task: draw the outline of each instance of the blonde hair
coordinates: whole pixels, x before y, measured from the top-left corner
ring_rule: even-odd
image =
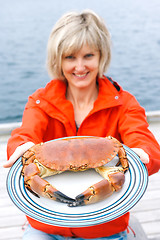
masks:
[[[64,78],[61,65],[63,55],[69,55],[74,53],[81,49],[84,43],[89,45],[89,46],[94,48],[100,52],[99,75],[101,78],[107,69],[110,63],[111,57],[111,45],[110,36],[109,32],[104,23],[102,19],[91,10],[86,10],[81,13],[73,12],[68,13],[61,17],[52,30],[48,42],[47,53],[47,67],[49,75],[53,78],[55,77],[63,80]]]

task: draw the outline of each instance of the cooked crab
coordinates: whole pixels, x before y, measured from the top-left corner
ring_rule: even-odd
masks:
[[[112,137],[72,137],[70,138],[57,139],[56,141],[52,141],[35,145],[25,152],[22,157],[23,168],[22,169],[22,174],[24,177],[24,181],[25,187],[38,196],[39,195],[55,200],[66,203],[70,206],[75,206],[88,204],[97,202],[106,198],[112,194],[113,192],[121,189],[125,180],[124,172],[128,169],[128,162],[125,150],[120,142],[116,139]],[[52,175],[58,174],[68,170],[71,171],[83,171],[90,168],[94,168],[98,173],[104,177],[104,179],[88,188],[87,190],[80,194],[74,199],[72,199],[56,189],[56,188],[43,178]],[[118,153],[119,159],[119,163],[114,167],[106,167],[104,165],[111,161]],[[121,163],[122,167],[116,167]]]

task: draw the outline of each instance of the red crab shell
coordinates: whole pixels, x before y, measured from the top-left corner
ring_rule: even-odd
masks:
[[[107,163],[113,159],[117,154],[119,150],[119,144],[111,139],[110,138],[96,137],[76,137],[71,138],[65,138],[54,141],[47,142],[42,144],[36,145],[31,148],[32,152],[34,152],[34,158],[39,162],[45,166],[53,170],[60,171],[64,171],[68,170],[75,171],[81,171],[85,170],[89,168],[95,168],[103,165]]]

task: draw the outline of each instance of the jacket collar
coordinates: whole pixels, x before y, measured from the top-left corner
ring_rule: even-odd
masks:
[[[115,82],[113,80],[111,81],[106,77],[104,75],[104,78],[99,78],[98,80],[99,88],[99,92],[97,100],[95,101],[95,105],[97,106],[100,104],[102,108],[108,108],[113,107],[119,105],[121,105],[120,94],[122,90],[120,86]],[[51,80],[44,89],[42,96],[46,101],[51,103],[59,108],[64,110],[65,106],[61,104],[61,103],[65,102],[65,105],[68,104],[70,105],[70,103],[68,100],[67,101],[65,96],[66,92],[66,83],[60,80]],[[117,85],[119,89],[119,91],[118,91],[114,85]]]
[[[66,100],[65,93],[66,95],[66,83],[60,80],[51,80],[46,86],[40,93],[38,97],[40,97],[40,103],[41,101],[40,107],[52,117],[55,117],[62,121],[66,121],[66,117],[69,118],[70,122],[74,122],[74,112],[73,107],[70,101]],[[116,107],[122,104],[121,98],[120,98],[121,90],[122,90],[118,84],[117,86],[119,87],[120,91],[117,91],[117,90],[112,83],[117,84],[116,82],[110,81],[106,77],[102,78],[98,79],[99,88],[99,92],[97,100],[95,101],[93,110],[90,113],[90,115],[100,110],[109,108]],[[47,101],[47,106],[46,104]]]
[[[74,112],[73,107],[70,101],[67,100],[65,96],[66,92],[66,83],[60,80],[56,79],[55,80],[51,80],[46,86],[44,89],[40,90],[40,92],[37,97],[38,97],[40,101],[39,107],[50,116],[57,119],[65,124],[65,126],[71,127],[75,130],[74,116]]]
[[[113,80],[111,81],[106,77],[104,75],[104,78],[99,78],[98,80],[99,88],[99,92],[97,100],[95,102],[95,111],[98,111],[106,108],[118,107],[116,106],[122,105],[122,101],[120,96],[122,91],[121,87],[115,82]],[[115,85],[119,88],[119,92],[117,89],[114,85]]]

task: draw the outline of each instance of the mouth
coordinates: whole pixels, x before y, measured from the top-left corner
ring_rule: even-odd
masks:
[[[76,74],[74,73],[73,75],[78,78],[84,78],[88,75],[88,71],[87,73],[81,74]]]

